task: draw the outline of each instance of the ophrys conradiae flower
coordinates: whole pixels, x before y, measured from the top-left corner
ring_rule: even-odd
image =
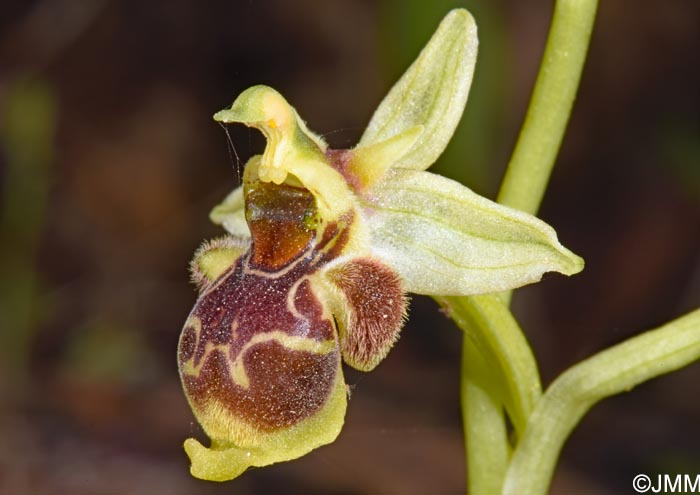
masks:
[[[292,459],[334,440],[340,431],[346,409],[346,390],[340,360],[359,370],[370,371],[386,356],[404,323],[407,293],[461,295],[502,291],[536,281],[548,270],[572,275],[583,267],[580,259],[558,243],[554,230],[538,219],[487,200],[454,181],[425,171],[444,150],[461,116],[471,81],[477,50],[476,26],[465,10],[454,10],[447,16],[424,50],[379,106],[359,144],[350,150],[333,150],[307,128],[303,120],[279,93],[267,86],[255,86],[243,92],[228,109],[215,114],[216,121],[243,124],[262,130],[268,142],[263,154],[252,157],[245,167],[243,183],[212,211],[212,219],[227,229],[229,236],[203,245],[192,262],[192,272],[201,292],[181,334],[178,358],[184,390],[196,417],[212,441],[210,449],[191,438],[184,442],[195,476],[216,481],[234,478],[247,468]]]

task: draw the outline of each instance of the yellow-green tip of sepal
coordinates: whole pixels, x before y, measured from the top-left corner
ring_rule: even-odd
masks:
[[[584,259],[563,246],[559,245],[559,249],[558,254],[560,255],[559,264],[559,268],[558,270],[561,274],[569,276],[574,275],[580,272],[584,269],[585,265]]]

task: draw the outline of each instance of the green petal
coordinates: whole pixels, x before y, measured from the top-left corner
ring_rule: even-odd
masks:
[[[231,234],[240,238],[250,238],[251,234],[245,218],[245,208],[244,201],[243,188],[242,186],[235,189],[218,205],[214,207],[210,213],[210,219],[214,224],[221,225]]]
[[[463,113],[472,79],[478,44],[476,25],[471,15],[465,9],[455,9],[446,16],[429,42],[418,57],[384,99],[374,114],[358,146],[367,146],[386,140],[415,126],[422,125],[425,129],[411,151],[400,162],[399,167],[414,169],[426,169],[436,160],[446,147]]]
[[[428,172],[394,169],[374,188],[367,192],[362,201],[369,210],[366,218],[371,234],[372,252],[399,272],[405,280],[407,291],[422,294],[451,295],[466,295],[507,290],[537,281],[546,271],[555,271],[568,275],[579,272],[583,267],[583,260],[565,248],[558,242],[555,231],[547,224],[528,214],[500,205],[478,195],[455,181]]]
[[[357,180],[359,187],[355,187],[356,191],[373,185],[380,180],[385,173],[398,163],[414,148],[415,144],[424,130],[423,126],[415,126],[384,141],[366,146],[353,149],[349,165],[349,170]]]

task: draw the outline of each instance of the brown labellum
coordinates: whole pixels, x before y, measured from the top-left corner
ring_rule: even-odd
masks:
[[[214,281],[205,287],[190,315],[181,336],[178,356],[182,381],[192,408],[208,434],[214,439],[233,441],[239,445],[254,445],[257,434],[287,428],[315,414],[325,403],[341,376],[337,332],[330,312],[312,289],[310,280],[337,249],[341,248],[346,239],[336,224],[320,227],[314,223],[315,203],[309,192],[292,186],[257,183],[248,194],[246,212],[252,234],[252,241],[248,250]],[[214,244],[211,249],[221,249],[220,244]],[[208,256],[205,251],[198,254],[202,257]]]

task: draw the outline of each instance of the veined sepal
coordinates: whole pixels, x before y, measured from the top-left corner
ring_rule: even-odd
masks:
[[[405,168],[424,170],[431,166],[443,152],[452,136],[465,108],[476,62],[478,43],[476,23],[470,13],[464,9],[454,9],[448,13],[418,57],[396,83],[380,104],[371,119],[357,147],[370,146],[394,137],[416,126],[423,126],[423,131],[410,152],[405,155],[398,166]]]
[[[371,238],[372,254],[396,270],[402,277],[409,292],[432,295],[467,295],[503,291],[538,281],[544,272],[555,271],[568,275],[578,273],[583,267],[583,260],[561,245],[553,228],[535,217],[498,204],[474,193],[459,183],[431,173],[415,170],[393,169],[382,181],[363,195],[360,202],[367,212],[365,216]]]

